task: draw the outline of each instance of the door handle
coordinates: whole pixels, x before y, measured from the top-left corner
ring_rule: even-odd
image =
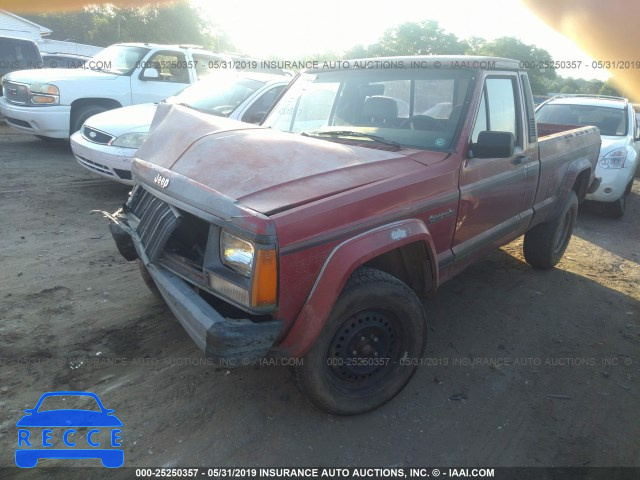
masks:
[[[521,156],[517,156],[512,162],[513,164],[518,165],[525,163],[527,163],[530,159],[530,157],[525,155],[519,155]]]

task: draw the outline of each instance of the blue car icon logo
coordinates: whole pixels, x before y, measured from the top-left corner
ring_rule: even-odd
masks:
[[[39,459],[45,458],[54,459],[100,459],[105,468],[120,468],[124,462],[124,454],[121,445],[121,428],[123,424],[114,414],[114,410],[105,408],[96,393],[75,391],[44,392],[33,409],[24,410],[26,414],[17,422],[18,432],[18,447],[15,452],[15,461],[17,466],[23,468],[31,468],[36,466]],[[65,407],[51,409],[52,405]]]

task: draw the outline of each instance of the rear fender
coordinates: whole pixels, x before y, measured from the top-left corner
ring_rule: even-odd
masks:
[[[589,186],[594,179],[594,168],[591,162],[588,158],[582,158],[575,160],[569,165],[560,188],[560,190],[555,208],[550,216],[550,219],[555,219],[560,215],[568,199],[570,193],[574,188],[574,186],[580,174],[586,171],[590,171]]]
[[[336,246],[325,262],[304,305],[289,332],[278,348],[286,355],[294,357],[304,356],[312,346],[322,330],[339,295],[352,272],[368,261],[390,251],[412,243],[420,242],[424,244],[431,263],[432,289],[437,288],[439,275],[433,240],[425,224],[418,219],[408,219],[379,227],[349,239]]]

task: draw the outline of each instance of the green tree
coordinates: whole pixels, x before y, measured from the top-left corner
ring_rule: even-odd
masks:
[[[58,14],[45,14],[32,16],[28,19],[54,30],[50,38],[61,40],[70,40],[104,47],[117,42],[150,42],[164,44],[195,44],[217,50],[233,50],[233,45],[227,34],[218,28],[209,26],[208,18],[189,3],[183,0],[174,3],[166,4],[153,4],[135,8],[122,8],[111,5],[90,6],[81,11]]]
[[[613,84],[608,81],[603,83],[598,93],[601,95],[619,96],[623,96],[621,94]]]
[[[480,43],[477,50],[468,52],[473,54],[494,56],[515,59],[531,65],[537,66],[553,60],[551,54],[547,51],[534,45],[526,44],[518,39],[511,37],[502,37],[490,42]],[[557,77],[555,70],[546,68],[529,68],[528,73],[533,93],[539,95],[546,94],[548,90],[547,85]]]
[[[421,55],[438,54],[464,54],[468,47],[467,42],[462,42],[453,34],[447,33],[440,27],[436,21],[429,20],[417,23],[413,22],[404,23],[396,27],[386,30],[380,39],[375,43],[366,47],[359,45],[347,51],[345,55],[346,58],[358,58],[370,56]]]

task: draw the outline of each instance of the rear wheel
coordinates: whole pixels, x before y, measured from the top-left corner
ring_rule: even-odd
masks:
[[[525,234],[523,246],[523,251],[525,259],[529,264],[536,268],[543,269],[549,269],[555,266],[561,259],[570,241],[578,210],[578,200],[575,192],[571,191],[568,200],[565,205],[561,215],[554,221],[542,223],[534,227]]]
[[[80,130],[85,121],[92,116],[103,112],[109,110],[103,106],[97,105],[84,105],[75,109],[71,122],[70,131],[70,135]]]
[[[306,396],[321,409],[330,413],[345,415],[363,413],[379,407],[400,392],[415,372],[417,363],[423,354],[426,341],[426,318],[421,302],[408,286],[396,278],[381,271],[369,268],[360,268],[350,277],[335,305],[323,330],[313,347],[303,359],[303,364],[294,371],[297,385]]]

